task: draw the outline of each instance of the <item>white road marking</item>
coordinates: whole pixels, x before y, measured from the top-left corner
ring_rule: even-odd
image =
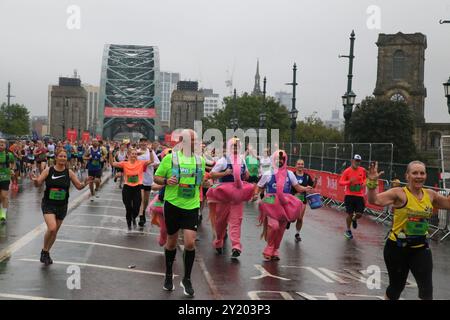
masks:
[[[110,217],[116,219],[125,220],[126,222],[126,218],[122,216],[116,215],[108,215],[92,213],[73,213],[75,214],[71,214],[71,216],[83,216],[100,217]]]
[[[288,292],[282,291],[250,291],[249,290],[248,295],[251,300],[261,300],[261,297],[260,299],[259,294],[265,294],[270,293],[270,294],[274,293],[279,295],[285,300],[294,300],[294,299]]]
[[[136,248],[120,246],[102,243],[94,242],[78,241],[72,240],[68,240],[56,239],[56,242],[74,243],[78,244],[82,244],[100,246],[115,248],[122,249],[151,253],[159,254],[164,255],[164,252],[160,251],[148,250]]]
[[[21,295],[4,293],[0,293],[0,297],[12,299],[16,299],[31,300],[60,300],[62,299],[48,298],[44,297],[34,296]]]
[[[124,207],[119,207],[109,206],[105,206],[99,205],[101,206],[89,205],[83,205],[79,206],[82,207],[99,208],[103,208],[118,209],[123,210],[126,208]]]
[[[117,231],[126,233],[129,232],[125,229],[117,228],[113,228],[98,226],[93,226],[79,225],[75,225],[63,224],[62,227],[77,228],[84,229],[82,228],[88,229],[86,228],[97,229],[113,231]],[[145,234],[159,236],[159,233],[155,233],[142,231],[136,231],[131,233],[141,234]]]
[[[317,270],[311,267],[303,266],[284,266],[283,264],[282,268],[294,268],[305,269],[309,271],[324,281],[328,283],[333,283],[335,282]]]
[[[282,280],[289,281],[291,280],[289,279],[273,275],[266,270],[265,268],[260,265],[254,264],[256,265],[254,265],[257,270],[261,272],[261,275],[253,277],[250,278],[253,279],[260,279],[266,277],[271,277]]]
[[[144,274],[155,275],[165,277],[165,273],[154,272],[150,271],[138,270],[134,269],[122,268],[115,267],[104,265],[91,264],[76,262],[58,261],[54,261],[53,264],[69,265],[73,265],[89,267],[102,269],[106,269],[110,270],[127,272],[136,273],[140,273]],[[39,260],[35,259],[29,259],[25,258],[23,259],[18,259],[19,261],[32,262],[36,262],[41,263]],[[178,276],[174,274],[174,277]]]

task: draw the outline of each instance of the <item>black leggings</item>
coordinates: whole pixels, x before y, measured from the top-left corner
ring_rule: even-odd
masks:
[[[433,299],[432,272],[433,267],[431,250],[427,246],[419,248],[407,248],[398,247],[396,243],[391,240],[387,240],[384,250],[384,258],[389,276],[389,285],[386,291],[387,297],[391,300],[398,300],[405,286],[409,271],[411,271],[418,285],[420,299],[429,300]]]
[[[122,191],[122,199],[124,204],[126,208],[126,218],[128,226],[130,226],[133,219],[134,219],[138,216],[141,203],[141,188],[139,185],[134,187],[124,184]]]

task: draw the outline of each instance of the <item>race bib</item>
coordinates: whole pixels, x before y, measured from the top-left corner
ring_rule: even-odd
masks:
[[[92,165],[95,166],[99,166],[100,164],[99,160],[92,160]]]
[[[138,175],[132,175],[134,176],[129,176],[127,177],[127,181],[130,183],[136,183],[140,180],[139,179]]]
[[[360,192],[361,190],[361,184],[357,184],[355,185],[350,185],[350,191],[353,192]]]
[[[49,191],[49,199],[51,200],[62,201],[66,199],[66,191],[63,189],[55,188],[51,188]]]
[[[155,207],[163,207],[164,205],[164,203],[159,201],[157,201],[152,205]]]
[[[406,223],[405,234],[409,236],[425,236],[427,233],[429,228],[429,224],[428,219],[430,217],[430,213],[426,212],[410,212],[412,213],[408,213],[408,217]]]
[[[178,196],[182,198],[189,199],[194,197],[195,195],[195,189],[196,191],[195,185],[181,184],[179,184],[178,187]]]
[[[262,200],[264,203],[273,204],[275,203],[275,196],[273,195],[269,196],[267,196]]]
[[[303,193],[299,193],[295,195],[300,201],[304,202],[305,200],[305,195]]]

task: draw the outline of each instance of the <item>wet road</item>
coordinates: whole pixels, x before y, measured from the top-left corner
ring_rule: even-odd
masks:
[[[170,293],[162,290],[163,278],[165,272],[163,249],[157,243],[159,228],[147,225],[142,232],[126,233],[126,228],[124,207],[121,200],[121,191],[110,178],[101,189],[100,196],[93,203],[87,200],[87,189],[80,192],[73,190],[71,196],[73,209],[66,218],[51,253],[55,264],[45,268],[39,261],[39,255],[42,245],[44,228],[40,206],[42,190],[32,188],[27,180],[21,192],[12,195],[8,225],[0,227],[0,253],[10,248],[13,254],[0,262],[0,299],[185,299],[179,285],[182,274],[182,242],[181,238],[174,268],[176,290]],[[198,233],[197,252],[192,278],[196,294],[195,299],[209,300],[214,299],[294,299],[379,299],[384,295],[387,279],[383,257],[383,240],[389,227],[377,223],[370,217],[361,218],[358,228],[353,232],[355,238],[349,241],[343,237],[345,213],[331,208],[312,210],[307,208],[302,233],[302,242],[294,243],[294,225],[286,231],[280,250],[280,262],[263,262],[262,253],[265,243],[260,238],[261,228],[257,226],[257,213],[253,203],[246,204],[242,230],[243,253],[237,262],[230,260],[231,244],[227,243],[224,255],[217,256],[212,246],[213,235],[206,212]],[[434,265],[434,295],[436,299],[450,299],[450,242],[438,243],[432,242]],[[402,296],[406,299],[417,299],[417,286],[410,275],[410,281]],[[370,287],[373,267],[381,270],[381,288]]]

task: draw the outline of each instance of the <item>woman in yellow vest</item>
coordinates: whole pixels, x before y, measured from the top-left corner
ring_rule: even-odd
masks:
[[[425,164],[419,161],[413,161],[408,164],[406,174],[407,185],[403,187],[395,187],[381,193],[377,194],[378,178],[383,172],[378,173],[378,166],[376,162],[370,165],[367,181],[368,197],[368,203],[380,206],[393,205],[393,224],[384,248],[384,258],[389,276],[389,284],[384,298],[392,300],[398,300],[405,286],[409,271],[411,271],[418,285],[420,299],[433,299],[432,272],[433,265],[431,251],[428,244],[428,235],[429,219],[433,213],[433,208],[450,209],[450,199],[443,196],[433,190],[423,188],[427,176]]]

